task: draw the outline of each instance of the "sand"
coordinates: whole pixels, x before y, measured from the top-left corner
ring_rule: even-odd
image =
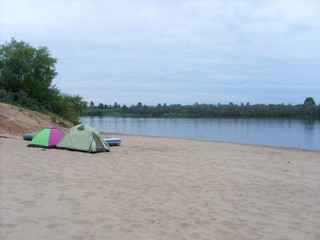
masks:
[[[1,239],[34,239],[216,239],[320,239],[320,152],[281,148],[165,138],[121,135],[110,135],[122,138],[122,146],[112,147],[111,152],[94,154],[55,149],[27,148],[27,142],[18,137],[0,138],[1,176],[0,197]]]
[[[50,117],[39,112],[34,111],[4,103],[0,101],[0,136],[8,136],[17,135],[21,136],[26,133],[33,133],[38,131],[39,129],[53,125],[57,126],[60,129],[65,131],[74,125],[70,122],[56,118]]]

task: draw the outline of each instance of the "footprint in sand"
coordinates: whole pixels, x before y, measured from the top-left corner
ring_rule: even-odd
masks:
[[[84,196],[86,197],[90,197],[95,196],[98,194],[94,192],[84,192]]]
[[[45,226],[45,227],[51,230],[52,229],[60,228],[61,227],[65,226],[65,224],[59,223],[52,223]]]
[[[109,229],[107,230],[116,229],[122,226],[121,224],[108,224],[101,227],[105,228],[103,229]]]
[[[34,205],[38,202],[34,201],[26,201],[22,202],[23,205],[27,207],[35,206]]]

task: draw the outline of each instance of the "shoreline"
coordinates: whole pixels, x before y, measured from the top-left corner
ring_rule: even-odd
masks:
[[[204,142],[220,143],[231,144],[240,145],[257,147],[276,148],[277,150],[277,148],[290,150],[307,151],[316,152],[320,152],[320,150],[309,149],[294,147],[277,146],[273,145],[267,145],[257,144],[245,143],[233,142],[214,140],[207,140],[188,138],[183,138],[164,136],[157,136],[145,135],[133,134],[115,133],[111,132],[107,133],[105,132],[101,132],[101,136],[116,137],[122,136],[126,136],[135,137],[133,136],[140,137],[160,138],[162,138],[166,139],[166,138],[170,139],[181,140],[186,140]]]
[[[0,137],[0,167],[1,171],[0,196],[1,238],[6,239],[94,239],[244,239],[268,239],[315,240],[320,238],[320,209],[319,204],[320,192],[315,190],[320,188],[320,152],[296,149],[183,139],[131,135],[107,133],[111,137],[120,137],[122,141],[120,146],[111,147],[111,152],[92,154],[67,150],[45,149],[27,147],[28,142],[17,136],[10,138]]]
[[[271,145],[253,144],[247,143],[231,142],[215,140],[205,140],[189,138],[183,138],[164,136],[157,136],[133,134],[118,133],[112,132],[100,132],[101,136],[106,137],[119,137],[123,136],[134,137],[158,138],[168,139],[181,140],[186,140],[202,142],[221,143],[239,145],[245,146],[260,147],[270,148],[292,150],[303,151],[320,152],[320,150],[309,149],[301,148],[279,146]],[[0,138],[8,138],[19,139],[24,135],[20,136],[15,134],[8,134],[0,133]]]

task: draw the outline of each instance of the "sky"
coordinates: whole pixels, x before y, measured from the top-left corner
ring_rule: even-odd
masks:
[[[318,105],[320,100],[320,0],[88,0],[0,0],[0,45],[13,39],[25,41],[35,47],[44,46],[48,48],[52,57],[57,58],[56,69],[59,75],[52,81],[62,92],[72,95],[79,95],[89,102],[108,104],[134,105],[140,102],[149,105],[164,104],[185,104],[204,103],[211,104],[226,103],[298,104],[303,103],[306,97],[313,97]]]

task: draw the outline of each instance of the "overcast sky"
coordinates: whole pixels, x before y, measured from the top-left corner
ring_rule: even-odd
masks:
[[[53,82],[62,91],[69,94],[78,94],[88,101],[93,101],[96,105],[100,103],[109,104],[115,103],[130,105],[140,103],[151,105],[161,103],[174,104],[213,103],[277,103],[294,104],[303,103],[306,97],[312,97],[320,104],[320,0],[156,0],[7,0],[0,0],[0,43],[9,42],[12,37],[26,42],[35,47],[44,46],[49,48],[52,57],[59,59],[56,65],[58,76]]]

